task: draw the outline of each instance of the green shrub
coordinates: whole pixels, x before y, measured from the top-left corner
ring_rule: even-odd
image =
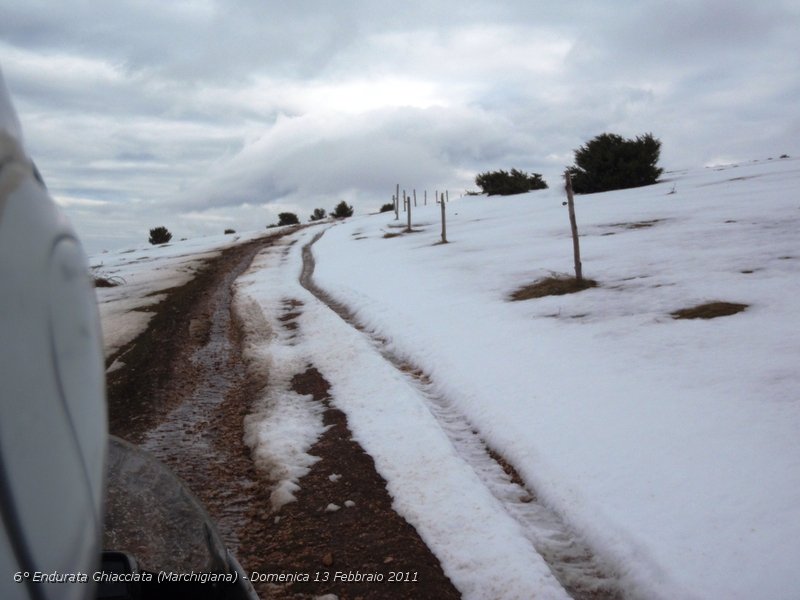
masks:
[[[394,203],[387,203],[383,205],[382,205],[379,212],[382,213],[387,212],[394,211],[395,207]]]
[[[627,139],[615,134],[604,133],[595,137],[585,145],[575,151],[575,165],[569,169],[572,179],[574,193],[591,193],[644,186],[655,183],[664,170],[656,166],[660,156],[661,142],[648,133],[635,139]]]
[[[327,214],[325,209],[321,208],[316,208],[313,212],[309,219],[311,221],[318,221],[326,218]]]
[[[342,200],[334,209],[331,214],[331,216],[337,219],[341,219],[349,217],[353,215],[353,207]]]
[[[233,229],[228,228],[230,229],[224,229],[224,234],[234,234],[237,232]]]
[[[280,226],[292,225],[299,224],[299,220],[296,214],[288,212],[279,213],[279,220],[277,225]]]
[[[166,227],[161,226],[149,229],[149,242],[154,245],[162,244],[167,243],[172,239],[172,235]]]
[[[510,195],[524,193],[534,190],[545,189],[548,187],[540,174],[534,173],[528,174],[513,168],[510,173],[503,170],[482,173],[476,176],[475,182],[482,190],[486,195]]]

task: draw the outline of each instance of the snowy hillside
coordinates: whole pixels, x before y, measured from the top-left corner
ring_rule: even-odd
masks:
[[[244,426],[254,457],[276,477],[274,505],[289,501],[314,459],[306,454],[323,428],[320,406],[288,389],[290,377],[313,364],[331,385],[332,403],[346,413],[355,440],[373,457],[400,514],[417,529],[464,598],[565,598],[564,581],[584,590],[618,585],[632,598],[789,599],[800,595],[800,372],[800,344],[795,332],[800,322],[800,160],[784,159],[665,174],[663,182],[651,187],[576,197],[584,273],[600,285],[576,294],[510,302],[510,293],[553,272],[568,274],[572,268],[572,242],[561,187],[508,198],[466,197],[447,204],[449,245],[439,244],[439,207],[416,207],[412,234],[389,212],[300,230],[263,251],[237,283],[237,311],[249,330],[246,343],[250,366],[268,372],[271,382]],[[104,274],[125,278],[127,285],[99,291],[106,332],[124,337],[146,325],[147,314],[129,309],[195,271],[201,253],[213,253],[233,239],[219,237],[93,259]],[[304,248],[312,244],[315,284],[350,310],[349,324],[300,283]],[[677,320],[671,314],[713,300],[748,305],[742,313],[706,320]],[[524,488],[510,478],[486,452],[483,442],[516,469]],[[588,546],[595,557],[569,565]],[[346,506],[346,497],[320,498],[320,502]],[[553,577],[552,562],[567,564]],[[285,328],[288,311],[297,327]]]
[[[357,319],[430,376],[437,394],[449,400],[481,436],[514,465],[528,485],[618,571],[626,588],[648,598],[796,598],[800,591],[800,412],[800,342],[795,332],[800,322],[800,160],[786,159],[667,174],[659,185],[576,198],[585,276],[598,280],[600,287],[570,295],[509,303],[510,292],[552,272],[571,272],[572,252],[567,212],[558,189],[505,198],[470,197],[448,203],[448,245],[439,245],[438,207],[417,208],[413,217],[415,233],[386,237],[402,231],[392,213],[353,219],[329,229],[314,247],[317,284],[355,311]],[[709,320],[675,320],[670,313],[713,300],[747,304],[743,313]],[[409,430],[407,444],[424,443]]]

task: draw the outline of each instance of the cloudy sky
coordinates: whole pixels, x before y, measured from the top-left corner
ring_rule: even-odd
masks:
[[[799,0],[558,0],[428,0],[419,2],[275,0],[3,0],[0,10],[0,63],[25,131],[26,142],[52,192],[74,222],[90,252],[146,240],[148,228],[163,224],[181,238],[228,229],[252,230],[276,221],[278,211],[296,212],[304,221],[315,207],[330,209],[343,198],[364,214],[390,201],[396,183],[409,190],[449,189],[453,195],[473,188],[476,172],[511,167],[542,173],[552,187],[580,144],[605,131],[632,137],[649,131],[662,140],[662,166],[669,169],[800,154],[800,6]]]

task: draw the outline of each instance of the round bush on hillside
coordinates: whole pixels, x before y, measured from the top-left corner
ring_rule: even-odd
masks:
[[[575,165],[569,169],[572,179],[574,193],[591,193],[649,185],[655,183],[664,170],[656,166],[660,156],[661,142],[649,133],[632,140],[613,134],[605,133],[597,136],[575,152]]]

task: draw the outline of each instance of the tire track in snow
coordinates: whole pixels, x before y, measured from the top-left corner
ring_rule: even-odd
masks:
[[[390,351],[387,340],[366,329],[357,319],[349,308],[331,297],[314,283],[313,274],[315,265],[311,246],[323,236],[324,231],[315,236],[302,250],[303,265],[300,277],[300,284],[347,323],[368,337],[379,354],[411,380],[457,451],[506,510],[520,525],[526,537],[544,559],[559,582],[575,600],[617,600],[623,598],[618,579],[556,513],[540,502],[534,492],[526,486],[512,466],[502,457],[487,446],[480,434],[448,399],[434,393],[431,377],[423,370]]]

